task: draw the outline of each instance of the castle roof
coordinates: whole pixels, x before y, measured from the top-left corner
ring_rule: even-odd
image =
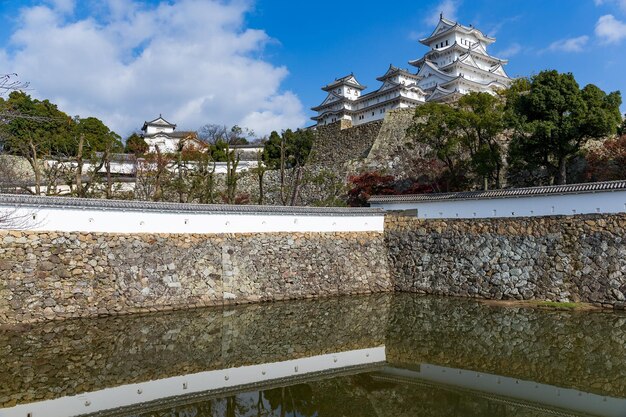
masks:
[[[395,96],[391,98],[383,101],[371,106],[367,109],[373,109],[384,106],[390,103],[397,102],[404,102],[414,104],[416,105],[423,104],[423,101],[417,100],[409,97],[401,96]],[[348,109],[344,107],[336,110],[328,110],[315,116],[312,116],[311,119],[316,121],[322,119],[330,114],[341,115],[345,114],[354,115],[358,113],[363,111],[363,109]],[[377,92],[372,93],[368,93],[371,95]]]
[[[451,80],[437,85],[445,89],[451,89],[453,86],[456,91],[458,84],[462,83],[479,89],[478,91],[483,89],[494,88],[506,88],[506,84],[502,82],[496,80],[485,83],[468,79],[463,75],[459,75]]]
[[[426,60],[420,68],[420,70],[417,75],[420,77],[424,77],[428,75],[428,73],[434,74],[438,75],[445,80],[449,80],[455,77],[444,72],[434,63],[430,61]]]
[[[499,58],[489,55],[480,43],[476,43],[468,47],[461,45],[455,41],[453,44],[443,48],[431,50],[425,54],[422,58],[412,60],[408,62],[411,66],[420,67],[427,60],[432,60],[449,51],[456,51],[464,53],[466,55],[495,64],[507,65],[508,60]]]
[[[450,201],[501,198],[512,198],[542,195],[557,195],[570,194],[589,193],[626,190],[626,181],[619,180],[602,182],[531,187],[487,190],[485,191],[470,191],[443,193],[400,195],[375,195],[370,197],[369,202],[410,202],[433,201]]]
[[[142,130],[146,130],[148,126],[165,127],[170,127],[174,129],[176,128],[176,124],[173,124],[167,121],[163,118],[161,114],[160,113],[159,117],[151,121],[145,121]]]
[[[444,101],[452,98],[456,95],[460,94],[457,90],[453,90],[445,88],[441,85],[437,84],[433,89],[432,92],[426,99],[426,101]]]
[[[146,138],[151,138],[155,137],[160,136],[179,139],[193,139],[197,138],[197,133],[193,131],[177,131],[173,132],[158,132],[150,134],[144,134],[143,137]]]
[[[479,67],[473,62],[460,58],[440,68],[441,71],[454,68],[463,68],[479,72],[485,73],[489,73],[498,81],[505,83],[509,82],[510,78],[506,74],[504,75],[498,74],[494,72],[502,66],[494,66],[487,70],[483,69]]]
[[[331,90],[329,94],[325,100],[320,105],[310,108],[314,111],[318,111],[323,109],[329,106],[349,100],[346,97],[339,95],[335,93]]]
[[[420,43],[429,46],[440,38],[454,32],[458,32],[469,35],[472,35],[485,44],[490,44],[495,42],[495,38],[487,36],[481,31],[471,26],[466,26],[445,18],[444,18],[442,13],[440,19],[436,27],[430,36],[420,40]]]
[[[366,88],[366,86],[360,84],[352,73],[342,77],[341,77],[321,88],[324,91],[328,91],[338,87],[342,85],[347,85],[357,89],[362,90]]]
[[[408,71],[407,69],[403,69],[390,64],[390,65],[386,73],[376,79],[379,81],[383,82],[389,78],[397,74],[401,74],[401,75],[412,78],[417,78],[417,75]]]

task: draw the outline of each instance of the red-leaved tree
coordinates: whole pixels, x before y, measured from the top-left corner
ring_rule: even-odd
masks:
[[[369,204],[367,202],[371,195],[391,195],[396,193],[394,177],[390,175],[383,175],[378,172],[369,172],[358,175],[349,177],[348,180],[351,185],[351,189],[348,192],[348,205],[352,207],[365,207]]]
[[[585,173],[586,179],[590,181],[606,181],[626,179],[626,134],[618,138],[605,140],[601,146],[588,152],[586,156],[587,166]]]

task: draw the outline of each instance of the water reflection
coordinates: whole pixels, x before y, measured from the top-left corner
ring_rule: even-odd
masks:
[[[219,310],[203,310],[44,324],[25,330],[0,332],[0,416],[27,416],[28,410],[45,400],[52,400],[66,416],[94,412],[101,402],[127,408],[99,412],[104,416],[324,416],[469,416],[626,415],[626,316],[614,313],[580,313],[492,307],[469,300],[429,298],[399,294],[266,304]],[[108,402],[97,395],[119,400],[129,396],[129,402]]]
[[[525,401],[518,401],[501,396],[489,395],[426,382],[416,383],[396,382],[382,378],[377,374],[365,373],[255,391],[245,391],[219,397],[197,398],[184,402],[143,406],[136,409],[104,414],[107,417],[190,417],[194,416],[255,417],[268,416],[335,417],[340,416],[363,417],[399,417],[404,416],[445,417],[470,417],[513,416],[518,417],[583,416],[587,414],[547,406]]]

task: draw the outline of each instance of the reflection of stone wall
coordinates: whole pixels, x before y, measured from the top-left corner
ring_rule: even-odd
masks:
[[[426,363],[499,375],[616,397],[626,397],[626,369],[623,364],[626,347],[626,316],[612,313],[587,313],[539,310],[526,308],[506,308],[489,306],[469,300],[417,297],[410,294],[397,294],[393,300],[386,346],[387,360],[393,364],[410,368],[422,363]]]
[[[122,385],[212,370],[281,361],[329,353],[383,346],[390,300],[389,294],[367,297],[331,298],[234,307],[230,309],[200,309],[143,315],[73,320],[36,324],[28,331],[16,330],[0,333],[0,409],[22,403],[71,395]]]
[[[298,298],[387,291],[393,289],[388,276],[383,235],[377,232],[349,233],[258,233],[230,235],[123,235],[94,233],[0,232],[0,323],[22,323],[61,318],[130,313],[221,304],[225,298],[237,302]]]
[[[239,366],[263,363],[255,359],[261,354],[266,362],[279,361],[307,356],[318,355],[385,345],[385,332],[388,320],[389,306],[392,298],[390,294],[378,294],[369,296],[349,297],[332,297],[321,300],[301,301],[268,305],[259,304],[236,308],[233,315],[224,318],[223,339],[228,342],[225,346],[223,359],[231,366]]]
[[[203,309],[33,324],[30,329],[0,332],[0,408],[128,384],[212,370],[275,362],[385,345],[387,359],[392,366],[414,369],[425,363],[499,375],[616,397],[626,397],[626,369],[623,364],[626,347],[626,316],[619,313],[588,313],[493,307],[470,300],[424,297],[413,294],[381,294],[372,296],[342,297],[228,307],[224,309]],[[308,383],[312,387],[333,387],[327,391],[318,393],[320,416],[345,414],[363,398],[368,398],[381,415],[423,415],[417,412],[439,409],[443,417],[455,398],[463,398],[469,408],[483,411],[484,401],[438,389],[422,390],[417,386],[371,379],[368,375],[349,377],[350,381],[321,380]],[[434,404],[427,402],[436,394],[440,401]]]
[[[623,309],[626,298],[626,243],[624,239],[626,227],[626,215],[587,215],[497,219],[421,220],[411,217],[390,216],[385,220],[390,266],[397,290],[423,293],[496,299],[530,299],[589,302]]]

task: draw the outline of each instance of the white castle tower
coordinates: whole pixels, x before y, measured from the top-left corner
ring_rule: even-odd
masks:
[[[383,118],[386,112],[393,109],[413,107],[428,101],[448,102],[458,99],[461,95],[472,91],[494,93],[498,89],[507,88],[511,82],[503,67],[508,61],[489,56],[487,49],[496,39],[486,35],[472,26],[465,26],[447,19],[440,15],[440,20],[432,34],[419,42],[431,48],[422,58],[408,62],[418,69],[416,73],[390,65],[386,73],[376,80],[383,82],[378,90],[365,94],[361,93],[366,87],[358,82],[353,74],[338,79],[322,88],[328,94],[325,100],[318,106],[311,109],[319,113],[312,118],[319,125],[323,125],[341,120],[347,120],[356,125]]]

